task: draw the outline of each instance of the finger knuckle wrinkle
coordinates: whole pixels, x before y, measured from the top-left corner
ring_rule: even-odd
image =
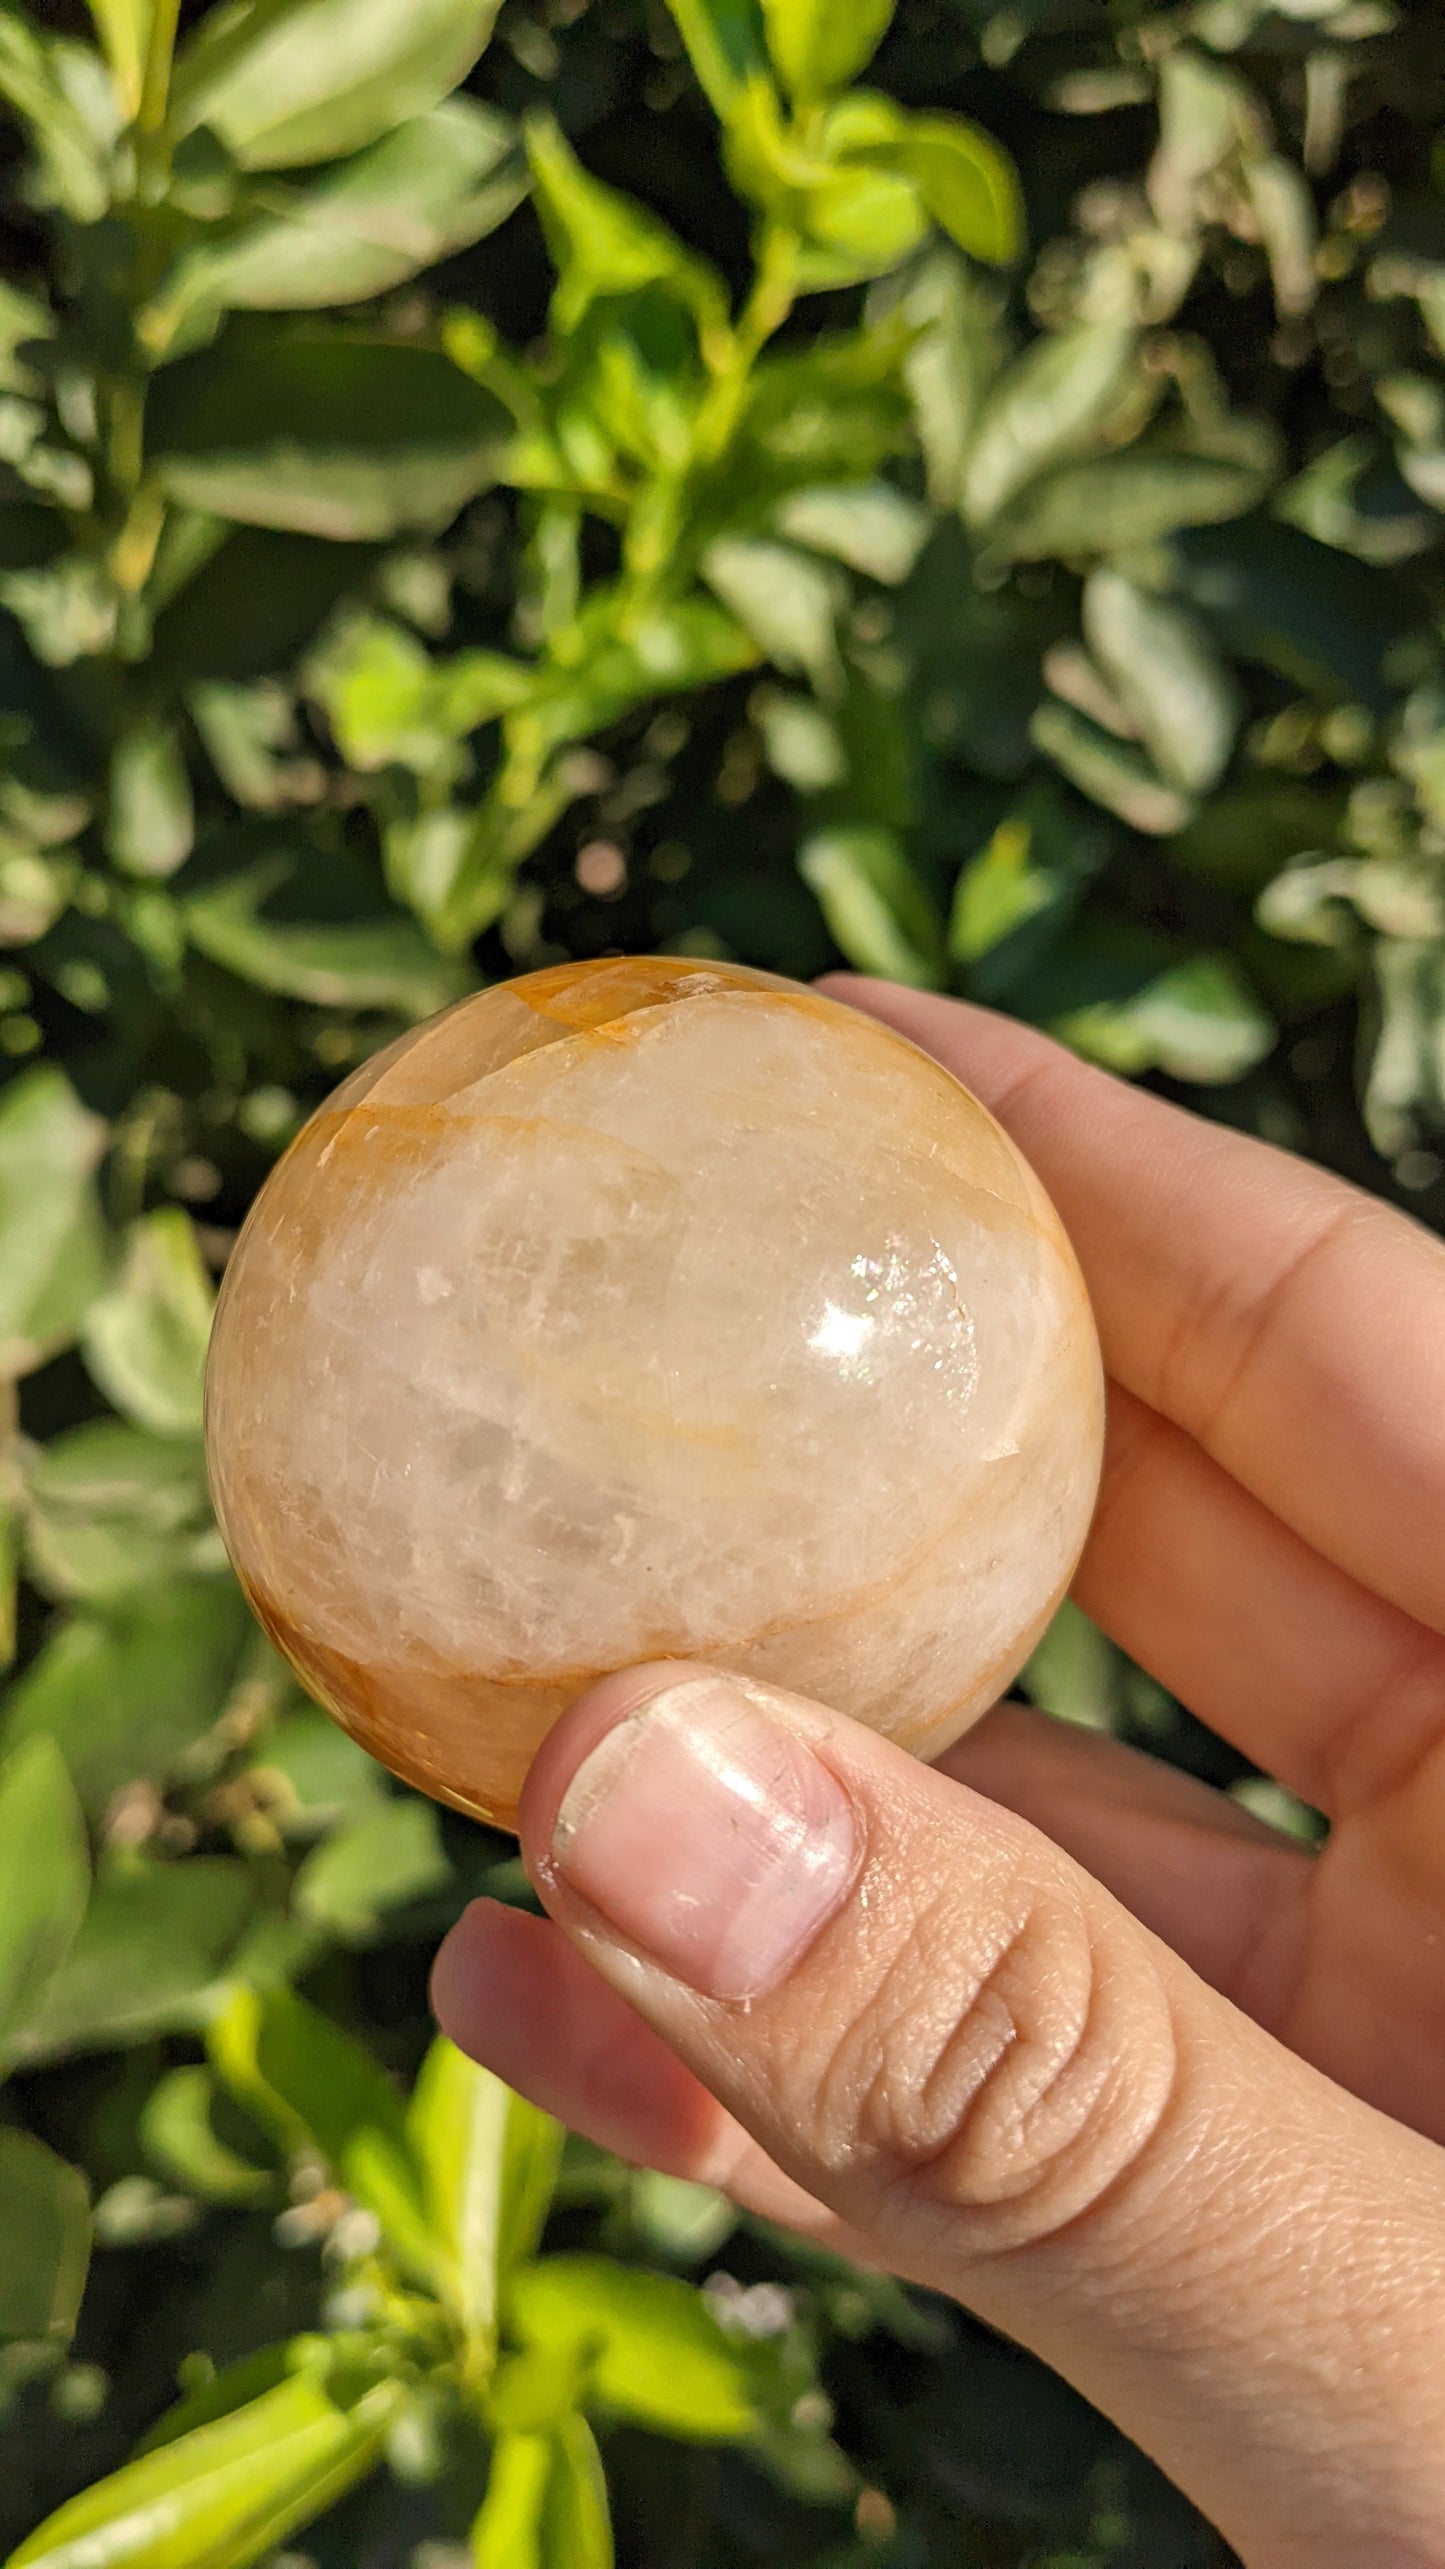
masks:
[[[1146,2154],[1167,2110],[1174,2080],[1172,2025],[1165,1993],[1145,1953],[1105,1930],[1066,1892],[1033,1901],[1001,1937],[951,2006],[900,2017],[896,2001],[916,1975],[904,1959],[871,2080],[867,2112],[888,2166],[915,2206],[947,2219],[958,2251],[978,2256],[1041,2242],[1090,2214]]]

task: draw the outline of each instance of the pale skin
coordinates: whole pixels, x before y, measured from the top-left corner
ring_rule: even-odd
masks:
[[[453,2039],[566,2123],[629,2159],[721,2187],[746,2207],[950,2295],[1041,2354],[1154,2455],[1255,2569],[1445,2569],[1445,1248],[1416,1225],[1313,1168],[1115,1082],[1030,1030],[960,1004],[847,978],[824,986],[928,1048],[993,1110],[1035,1166],[1073,1238],[1094,1301],[1111,1389],[1101,1504],[1073,1592],[1084,1609],[1203,1720],[1331,1820],[1317,1856],[1221,1796],[1112,1741],[1003,1703],[932,1769],[821,1707],[669,1664],[611,1676],[558,1723],[530,1773],[521,1840],[548,1919],[476,1903],[442,1947],[434,1999]]]

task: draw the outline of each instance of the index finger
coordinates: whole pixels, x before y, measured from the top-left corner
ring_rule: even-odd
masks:
[[[1071,1236],[1092,1295],[1109,1375],[1196,1438],[1220,1463],[1327,1557],[1423,1622],[1445,1630],[1445,1246],[1406,1216],[1287,1153],[1191,1115],[1086,1064],[1039,1032],[972,1005],[851,976],[830,977],[827,992],[882,1019],[938,1059],[995,1113],[1034,1165]]]

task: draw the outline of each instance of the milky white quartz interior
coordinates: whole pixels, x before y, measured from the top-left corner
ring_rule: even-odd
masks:
[[[985,1110],[931,1060],[874,1021],[799,986],[726,965],[667,959],[568,965],[488,990],[404,1038],[354,1076],[304,1129],[263,1190],[228,1267],[209,1361],[208,1430],[213,1487],[229,1548],[261,1619],[311,1689],[383,1762],[457,1807],[510,1825],[529,1758],[550,1721],[599,1673],[646,1659],[690,1656],[768,1679],[858,1716],[921,1755],[935,1754],[1001,1693],[1032,1647],[1070,1579],[1095,1500],[1102,1436],[1102,1377],[1091,1313],[1071,1250],[1037,1179]]]

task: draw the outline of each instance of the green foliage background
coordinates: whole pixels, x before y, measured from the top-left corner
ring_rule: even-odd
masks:
[[[474,1891],[529,1897],[511,1845],[397,1789],[299,1696],[247,1620],[210,1522],[198,1439],[213,1280],[268,1163],[329,1086],[382,1040],[478,982],[568,956],[660,949],[732,956],[804,976],[838,961],[986,999],[1216,1115],[1313,1154],[1438,1223],[1445,1212],[1445,198],[1445,20],[1386,0],[668,0],[222,0],[35,0],[0,9],[6,227],[0,282],[0,1622],[12,1672],[0,1736],[0,2541],[21,2561],[234,2569],[251,2560],[388,2569],[706,2569],[1219,2564],[1218,2539],[1080,2400],[961,2314],[797,2248],[709,2195],[606,2162],[428,2041],[424,1976],[438,1933]],[[1307,1837],[1317,1826],[1067,1608],[1026,1676],[1037,1702],[1152,1746]]]

